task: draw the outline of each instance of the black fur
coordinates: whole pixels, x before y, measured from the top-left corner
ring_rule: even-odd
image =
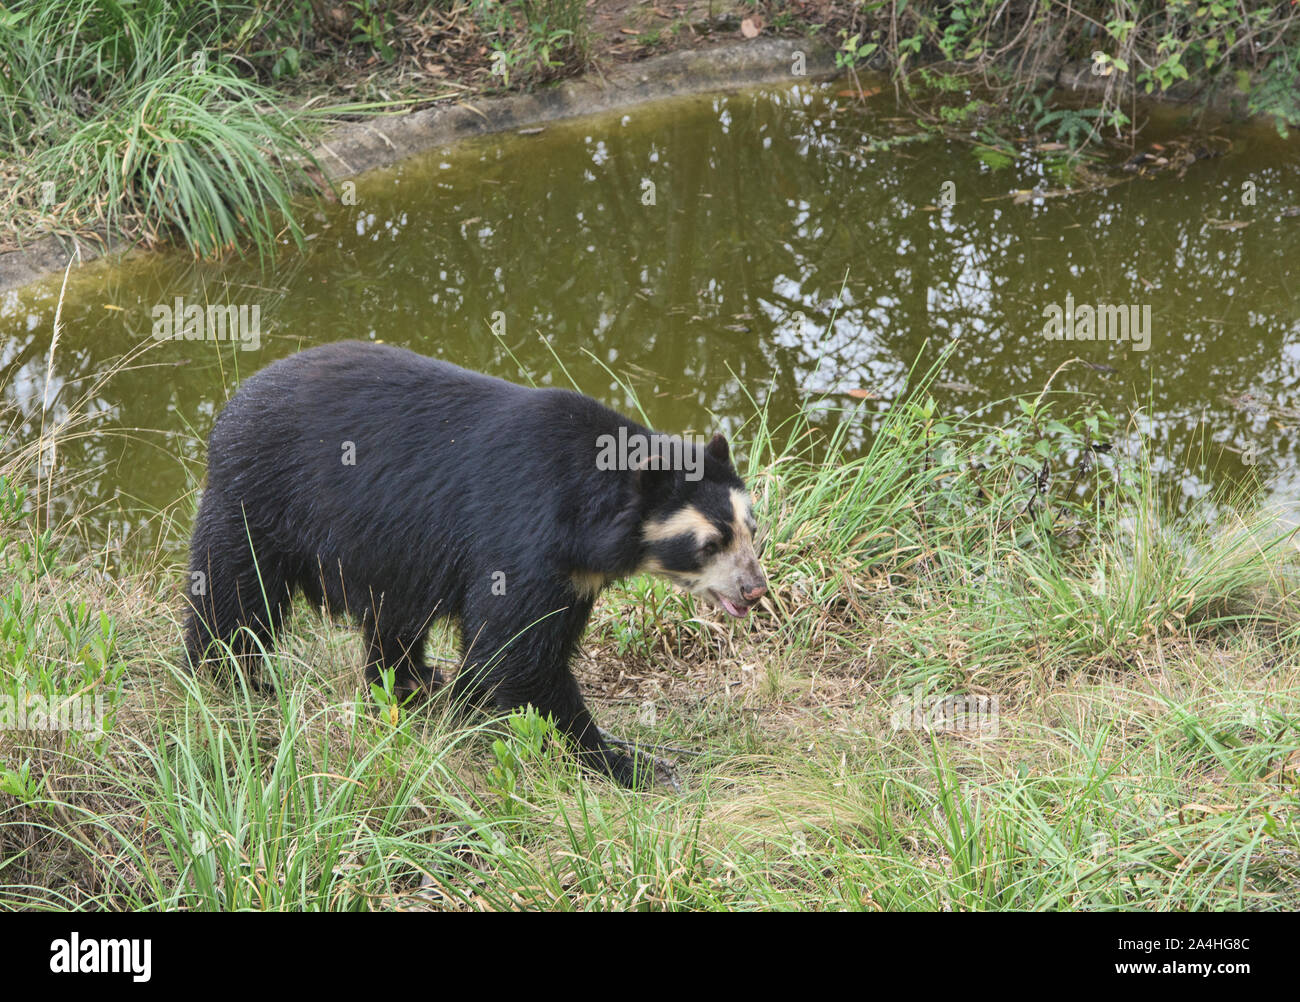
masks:
[[[702,480],[692,482],[673,470],[601,471],[596,464],[598,435],[650,431],[585,396],[565,390],[526,388],[393,347],[345,341],[282,359],[246,380],[219,416],[209,439],[209,473],[192,540],[191,571],[204,574],[205,594],[191,594],[185,646],[192,666],[209,656],[213,639],[229,645],[251,665],[258,643],[270,648],[296,589],[333,612],[352,615],[369,640],[367,676],[373,680],[381,667],[393,668],[403,693],[430,687],[441,679],[424,663],[424,637],[434,617],[452,617],[459,626],[463,660],[452,695],[471,702],[490,697],[501,711],[531,703],[575,742],[585,763],[630,786],[635,762],[602,740],[567,666],[589,617],[595,594],[570,580],[575,571],[611,580],[631,574],[648,555],[640,533],[645,522],[688,503],[711,509],[725,523],[728,490],[742,487],[722,438],[705,449]],[[492,593],[496,572],[504,572],[504,595]],[[355,444],[355,465],[344,465],[347,442]]]

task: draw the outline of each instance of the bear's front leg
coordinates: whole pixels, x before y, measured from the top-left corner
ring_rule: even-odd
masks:
[[[444,684],[444,678],[440,670],[431,666],[422,664],[414,666],[403,676],[396,680],[395,690],[400,702],[412,698],[419,702],[423,702],[432,698]]]
[[[501,596],[484,593],[473,596],[470,613],[460,623],[464,664],[453,689],[453,697],[461,701],[487,695],[503,714],[530,705],[543,716],[549,716],[573,747],[583,767],[604,774],[627,788],[650,789],[656,782],[655,761],[642,755],[624,753],[605,740],[586,707],[569,664],[590,615],[593,597],[572,595],[563,576],[538,575],[518,581]],[[557,609],[555,603],[562,598],[570,603]]]
[[[539,677],[530,679],[508,671],[501,672],[493,689],[495,705],[503,713],[530,705],[543,716],[549,715],[574,748],[583,767],[605,775],[629,789],[649,790],[658,782],[657,760],[634,751],[626,754],[607,741],[586,707],[575,679],[565,666],[559,674],[543,684]],[[670,785],[678,786],[670,765],[662,763],[670,778]]]

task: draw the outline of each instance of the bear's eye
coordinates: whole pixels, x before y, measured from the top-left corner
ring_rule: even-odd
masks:
[[[702,546],[699,552],[702,558],[707,559],[711,558],[721,551],[721,544],[717,541],[713,541]]]

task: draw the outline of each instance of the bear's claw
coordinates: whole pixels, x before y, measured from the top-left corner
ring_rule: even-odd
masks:
[[[628,751],[618,756],[614,766],[614,778],[622,785],[636,789],[647,789],[659,784],[670,786],[679,794],[683,792],[683,787],[675,765],[666,759],[642,752],[636,742],[620,738],[602,729],[600,733],[605,742]],[[652,776],[654,781],[647,782]]]

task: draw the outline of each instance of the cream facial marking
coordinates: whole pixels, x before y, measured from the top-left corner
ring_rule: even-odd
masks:
[[[668,573],[662,565],[658,558],[652,555],[648,555],[636,569],[634,573],[638,574],[643,573],[649,573],[667,576]]]
[[[655,542],[693,533],[698,544],[702,546],[719,537],[717,531],[698,509],[688,504],[663,520],[647,522],[643,531],[643,538],[648,542]]]
[[[756,554],[755,543],[756,524],[748,491],[732,488],[727,496],[731,509],[727,524],[721,528],[715,525],[695,506],[687,505],[665,518],[647,523],[642,536],[648,544],[672,548],[672,565],[664,566],[665,556],[647,554],[638,570],[659,574],[685,590],[707,600],[737,618],[745,616],[766,591],[766,580]],[[674,566],[680,562],[690,562],[691,568]],[[684,556],[684,547],[694,556]],[[695,544],[692,550],[686,540]]]
[[[743,617],[757,599],[743,582],[755,582],[755,588],[765,590],[765,581],[754,547],[755,522],[752,515],[752,506],[746,491],[733,489],[730,496],[732,507],[732,538],[727,548],[711,559],[690,590],[705,597],[735,617]]]
[[[752,508],[750,500],[746,492],[734,489],[730,493],[730,498],[733,510],[733,534],[736,539],[752,540],[757,526],[752,514]]]

